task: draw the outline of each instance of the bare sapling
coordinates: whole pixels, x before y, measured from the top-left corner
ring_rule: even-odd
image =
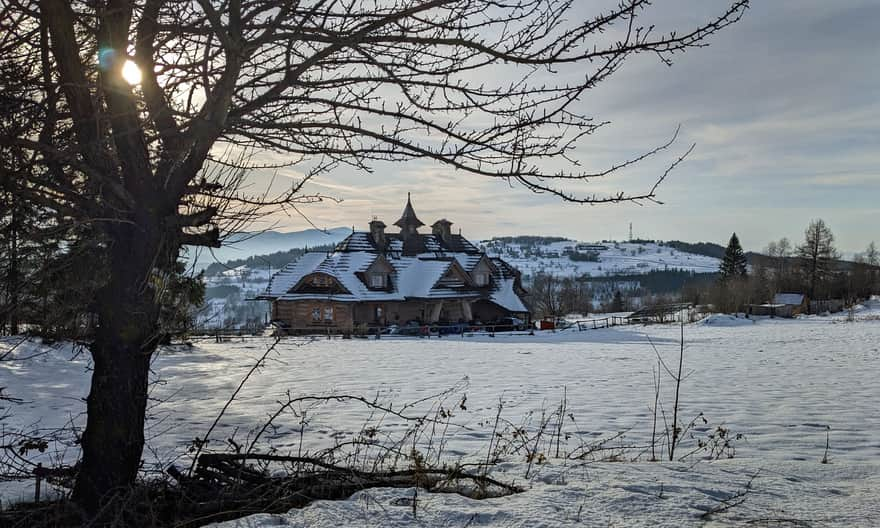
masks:
[[[822,464],[828,464],[829,460],[828,455],[830,447],[830,430],[831,430],[830,426],[826,425],[826,443],[824,452],[823,457],[821,461]]]
[[[674,460],[675,451],[681,431],[678,422],[679,401],[680,393],[680,388],[682,380],[683,357],[684,349],[684,321],[682,320],[680,327],[681,331],[680,340],[680,348],[679,361],[677,373],[674,377],[675,385],[675,396],[673,408],[672,431],[669,448],[669,461]]]
[[[680,461],[687,459],[699,452],[704,452],[709,459],[734,458],[736,451],[734,443],[745,438],[741,433],[734,434],[723,424],[709,428],[709,421],[701,411],[694,418],[687,422],[680,419],[681,395],[681,386],[686,376],[683,371],[683,362],[685,346],[684,333],[684,317],[680,321],[680,335],[678,365],[675,371],[669,368],[651,338],[646,335],[647,340],[654,351],[658,361],[656,372],[652,367],[654,386],[654,405],[652,411],[652,430],[650,443],[651,461],[659,460],[656,450],[657,440],[657,422],[658,412],[663,421],[663,430],[661,434],[665,439],[668,461],[674,461],[683,441],[686,437],[695,441],[694,447],[676,458]],[[667,421],[667,416],[660,397],[660,391],[662,374],[661,369],[674,381],[674,396],[671,421]],[[696,436],[694,431],[703,431],[704,436]]]
[[[556,436],[555,457],[559,459],[560,453],[560,441],[563,434],[562,429],[563,431],[564,420],[566,415],[567,399],[567,386],[564,386],[563,391],[563,396],[558,409],[556,429]]]
[[[654,462],[658,461],[655,449],[656,448],[657,432],[657,413],[659,404],[661,383],[660,370],[661,367],[658,360],[657,370],[652,369],[654,380],[655,395],[654,404],[652,410],[652,425],[651,448],[651,461]]]

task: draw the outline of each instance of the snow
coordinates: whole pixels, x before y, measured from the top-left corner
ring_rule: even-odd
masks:
[[[306,275],[313,272],[327,257],[329,253],[319,252],[307,252],[299,258],[286,266],[271,278],[267,290],[270,295],[277,296],[281,296],[294,286]]]
[[[708,326],[724,326],[728,327],[743,326],[750,326],[754,324],[755,320],[751,318],[747,318],[743,316],[738,316],[727,314],[712,314],[707,317],[699,321],[698,324]]]
[[[246,386],[213,435],[212,447],[222,449],[225,438],[243,439],[249,430],[262,424],[288,390],[293,394],[353,394],[400,406],[457,386],[456,395],[467,394],[467,410],[457,410],[441,455],[451,463],[485,459],[499,398],[505,402],[501,417],[533,429],[543,410],[552,412],[565,392],[572,419],[565,421],[562,451],[625,431],[607,446],[628,460],[643,452],[636,462],[553,459],[533,467],[527,479],[523,456],[511,456],[492,470],[493,477],[526,486],[526,492],[510,497],[477,501],[454,495],[418,493],[416,520],[406,502],[413,490],[368,489],[344,501],[318,503],[286,514],[253,516],[221,526],[500,526],[740,526],[868,526],[880,526],[880,414],[876,409],[880,370],[880,300],[860,306],[852,323],[845,316],[762,319],[731,325],[736,318],[718,316],[685,327],[685,380],[680,391],[685,424],[702,411],[709,423],[694,430],[700,438],[719,425],[746,438],[735,443],[736,458],[711,461],[695,456],[684,462],[649,462],[643,451],[624,451],[618,447],[649,444],[657,357],[646,339],[648,335],[668,366],[679,356],[679,326],[631,326],[597,330],[484,335],[418,339],[284,341],[269,363]],[[185,457],[186,444],[205,431],[268,341],[248,341],[162,349],[153,367],[164,382],[153,386],[144,468],[150,471]],[[83,422],[83,398],[88,390],[88,359],[67,345],[51,348],[30,342],[10,356],[43,355],[28,361],[0,361],[0,387],[28,402],[8,407],[13,415],[1,423],[5,430],[35,427],[45,430]],[[345,402],[311,407],[301,448],[311,452],[350,439],[377,418],[362,406]],[[283,452],[299,448],[299,420],[287,415],[266,441]],[[75,460],[77,447],[56,444],[45,454],[28,456],[44,463]],[[4,503],[32,494],[32,483],[3,482],[0,487]],[[699,516],[744,492],[745,502],[704,522]],[[400,438],[407,426],[386,416],[379,425],[386,438]],[[661,397],[667,412],[671,407],[673,384],[665,377]],[[428,412],[434,398],[413,407],[412,412]],[[830,463],[822,464],[828,434]],[[683,449],[694,448],[694,440],[686,437]]]
[[[480,242],[489,255],[500,257],[519,270],[526,276],[533,276],[538,273],[552,274],[560,277],[590,275],[595,277],[622,274],[643,274],[651,271],[669,269],[677,269],[699,273],[717,272],[720,263],[718,259],[701,255],[687,253],[656,243],[647,243],[624,242],[601,244],[609,248],[598,252],[599,262],[572,261],[564,252],[567,247],[574,247],[581,243],[573,241],[555,242],[538,246],[532,250],[537,249],[542,254],[525,256],[526,247],[518,244],[510,243],[501,244],[489,241]]]
[[[470,272],[482,258],[483,254],[444,253],[441,257],[434,253],[427,253],[411,256],[388,254],[384,257],[393,269],[390,291],[370,289],[357,274],[366,271],[379,257],[378,253],[358,250],[327,253],[308,253],[283,268],[270,280],[265,292],[259,298],[275,299],[286,301],[315,299],[339,301],[402,301],[406,299],[433,299],[479,297],[477,291],[465,292],[443,285],[440,281],[455,263],[463,266],[465,272]],[[497,261],[490,298],[502,306],[515,311],[527,311],[522,301],[515,292],[513,273]],[[329,294],[309,292],[299,293],[290,291],[306,276],[312,273],[322,273],[332,276],[345,288],[345,292]]]
[[[491,300],[497,304],[513,312],[528,312],[520,297],[516,294],[514,286],[515,284],[515,279],[496,279],[497,285],[491,296]]]
[[[804,300],[804,295],[796,293],[779,293],[774,296],[773,304],[782,305],[793,305],[797,306],[802,304]]]

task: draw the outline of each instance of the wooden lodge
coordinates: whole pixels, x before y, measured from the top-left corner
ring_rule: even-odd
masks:
[[[517,317],[528,323],[530,314],[523,301],[524,292],[518,271],[500,258],[489,257],[461,235],[452,233],[450,220],[439,219],[431,227],[431,235],[417,232],[424,224],[417,218],[409,196],[401,218],[393,224],[400,229],[398,233],[387,233],[385,224],[377,218],[370,222],[368,231],[354,231],[331,252],[309,252],[274,275],[265,292],[257,298],[272,301],[271,316],[274,321],[296,332],[329,331],[345,332],[365,327],[372,329],[394,324],[403,325],[412,322],[422,324],[491,323],[506,317]]]

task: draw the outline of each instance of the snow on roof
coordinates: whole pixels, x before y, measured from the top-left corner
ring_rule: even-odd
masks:
[[[391,262],[397,271],[397,289],[404,297],[427,298],[431,296],[431,291],[433,287],[447,271],[451,263],[447,261],[433,259],[429,260],[423,260],[417,257],[405,257]]]
[[[497,282],[497,287],[491,294],[491,300],[500,306],[508,310],[515,312],[528,312],[521,298],[516,294],[514,286],[515,282],[514,279],[506,278]]]
[[[270,279],[264,295],[267,297],[279,297],[283,295],[306,275],[313,272],[326,258],[328,254],[323,252],[309,252],[284,267]]]
[[[796,305],[802,304],[804,300],[804,295],[797,293],[779,293],[774,296],[773,304]]]
[[[318,299],[348,302],[377,301],[401,301],[409,298],[432,299],[457,298],[485,298],[511,311],[523,312],[527,311],[518,293],[518,273],[508,264],[498,257],[490,259],[495,268],[489,289],[468,284],[450,285],[449,281],[440,281],[455,262],[470,274],[485,255],[462,237],[455,245],[465,250],[455,252],[445,251],[438,238],[428,235],[422,235],[426,252],[412,256],[400,254],[400,241],[391,239],[384,256],[393,270],[390,277],[390,289],[369,288],[362,275],[381,254],[372,242],[368,233],[354,232],[331,253],[315,252],[306,253],[296,261],[286,266],[271,279],[261,299],[296,300]],[[310,291],[291,291],[305,277],[313,273],[321,273],[334,277],[346,291],[329,293]]]
[[[473,270],[479,262],[483,256],[483,254],[456,253],[452,255],[464,269],[469,272]]]

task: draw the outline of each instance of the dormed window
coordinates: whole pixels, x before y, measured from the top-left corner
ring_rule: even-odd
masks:
[[[311,281],[310,281],[313,286],[322,287],[328,287],[332,285],[332,280],[328,276],[321,274],[316,274],[311,277]]]
[[[370,288],[385,288],[387,284],[387,275],[382,273],[371,273],[370,276]]]
[[[474,281],[477,286],[485,286],[489,284],[490,276],[488,272],[479,271],[474,274]]]

